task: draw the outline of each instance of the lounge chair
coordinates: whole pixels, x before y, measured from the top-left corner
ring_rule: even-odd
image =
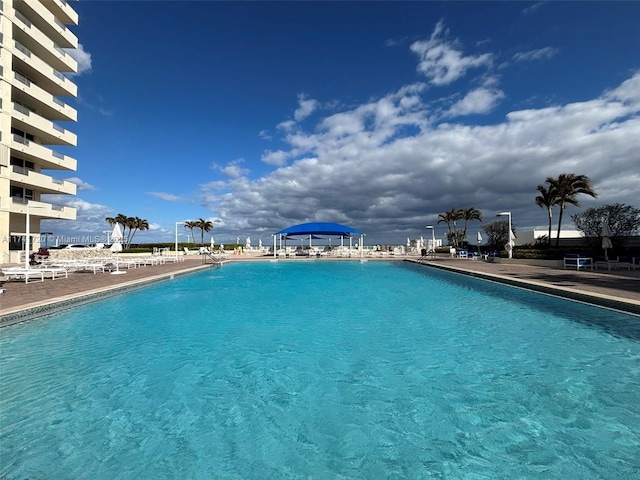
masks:
[[[44,281],[44,270],[40,269],[35,269],[20,267],[8,267],[1,270],[2,274],[9,280],[13,279],[20,280],[24,279],[25,283],[29,283],[29,279],[32,277],[39,277],[42,282]]]
[[[184,253],[184,255],[199,255],[199,252],[194,250],[192,251],[191,249],[190,251],[188,247],[183,247]]]

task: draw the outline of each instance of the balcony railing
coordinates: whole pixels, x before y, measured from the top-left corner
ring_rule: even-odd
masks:
[[[14,72],[15,76],[16,79],[27,86],[31,86],[31,80],[30,80],[25,76],[22,74],[18,72]]]
[[[30,143],[30,141],[26,138],[17,134],[13,134],[13,140],[17,142],[28,146]]]
[[[31,169],[27,169],[27,168],[15,165],[13,165],[12,168],[13,172],[24,175],[28,175],[30,171],[34,171]]]
[[[20,197],[13,196],[11,197],[12,203],[14,203],[24,205],[28,204],[28,203],[33,200],[31,199]]]
[[[15,11],[15,15],[17,19],[18,19],[28,27],[30,28],[32,25],[32,24],[21,12],[17,11]]]
[[[20,104],[14,102],[14,109],[25,115],[29,116],[31,113],[31,111],[27,108]]]
[[[15,42],[16,49],[21,52],[28,57],[31,57],[31,51],[27,48],[21,44],[17,42]]]

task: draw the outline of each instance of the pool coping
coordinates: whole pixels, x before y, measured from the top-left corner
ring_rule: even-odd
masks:
[[[502,275],[460,268],[450,265],[446,265],[435,262],[423,262],[413,259],[407,259],[408,262],[414,263],[419,265],[438,269],[508,285],[575,301],[586,304],[618,311],[627,314],[640,317],[640,302],[630,299],[626,299],[596,292],[587,292],[577,289],[555,286],[546,283],[523,279],[518,279]]]

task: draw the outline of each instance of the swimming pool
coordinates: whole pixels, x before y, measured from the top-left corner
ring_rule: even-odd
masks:
[[[250,264],[232,264],[2,329],[0,416],[1,477],[6,479],[333,478],[633,478],[640,470],[640,328],[635,317],[420,266],[380,262],[269,262]]]

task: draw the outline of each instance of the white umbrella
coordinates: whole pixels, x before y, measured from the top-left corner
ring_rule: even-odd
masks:
[[[480,245],[482,241],[483,240],[480,232],[478,230],[477,235],[478,253],[480,253]]]
[[[115,254],[116,258],[116,271],[110,272],[113,274],[125,274],[125,271],[119,271],[118,255],[117,254],[123,250],[122,244],[121,243],[123,239],[123,234],[121,229],[120,224],[116,223],[111,234],[112,244],[110,248],[111,252]]]
[[[214,248],[214,239],[215,238],[211,237],[210,242],[210,249],[213,250]]]
[[[249,236],[247,238],[246,236],[245,244],[245,248],[249,249],[251,246],[251,240]]]
[[[410,239],[411,238],[407,237],[407,241],[406,246],[409,247],[410,247],[411,244]]]
[[[611,232],[608,224],[608,220],[606,217],[602,217],[601,224],[602,247],[605,252],[605,258],[608,262],[608,249],[612,247],[612,243],[610,238],[611,236]]]
[[[261,247],[262,249],[263,244],[262,246],[262,241],[263,240],[259,239],[259,244],[258,244],[260,249]]]
[[[509,230],[509,240],[507,244],[506,243],[505,248],[509,254],[509,258],[512,258],[512,252],[513,248],[515,245],[515,240],[516,238],[512,230]]]

